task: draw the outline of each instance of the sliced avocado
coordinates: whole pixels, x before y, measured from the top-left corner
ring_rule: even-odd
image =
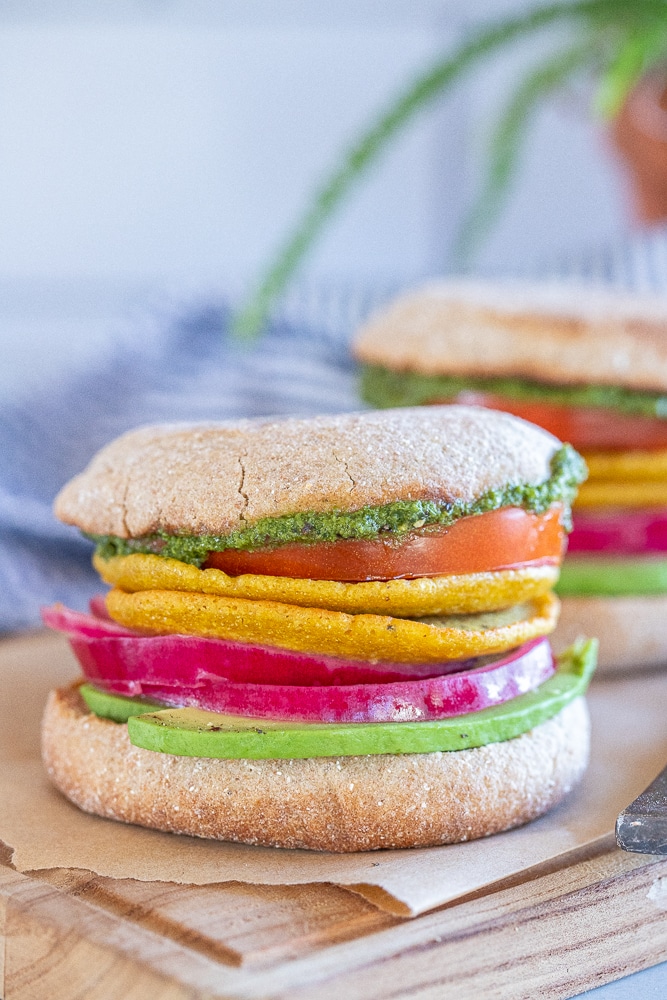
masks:
[[[555,589],[559,596],[604,596],[655,595],[667,593],[667,559],[650,557],[577,556],[566,557],[561,570],[560,577]]]
[[[164,703],[140,697],[131,698],[103,691],[91,684],[85,683],[79,687],[79,692],[90,710],[97,716],[119,722],[126,722],[132,716],[164,708]]]
[[[146,713],[137,699],[125,699],[130,740],[135,746],[176,755],[228,759],[278,759],[451,751],[470,748],[511,739],[546,721],[586,690],[596,664],[597,640],[586,640],[574,645],[560,657],[556,673],[535,690],[496,707],[435,722],[395,723],[318,724],[280,721],[225,715],[189,708],[167,708]],[[96,691],[96,712],[110,718],[117,707],[105,709],[104,698],[118,702],[120,697]],[[81,690],[88,703],[90,685],[83,685]]]

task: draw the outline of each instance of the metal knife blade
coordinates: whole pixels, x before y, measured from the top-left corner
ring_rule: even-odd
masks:
[[[660,855],[667,855],[667,766],[650,785],[627,807],[619,815],[616,822],[616,843],[624,850],[633,852]]]

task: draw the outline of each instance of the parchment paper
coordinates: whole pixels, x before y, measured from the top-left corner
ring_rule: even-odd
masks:
[[[39,761],[39,718],[49,688],[70,681],[79,674],[74,659],[60,636],[38,635],[0,642],[0,840],[13,849],[12,864],[20,871],[59,868],[85,869],[109,877],[197,884],[236,881],[271,885],[325,882],[353,888],[383,908],[407,916],[416,915],[589,844],[613,831],[616,815],[661,769],[667,760],[667,727],[664,722],[667,703],[667,674],[597,682],[589,698],[594,727],[592,763],[582,784],[557,810],[528,826],[480,841],[435,848],[342,855],[236,845],[165,834],[83,814],[49,785]]]

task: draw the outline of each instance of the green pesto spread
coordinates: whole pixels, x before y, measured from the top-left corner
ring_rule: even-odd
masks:
[[[562,502],[566,512],[565,523],[569,530],[569,510],[578,486],[586,477],[586,466],[580,455],[569,445],[564,445],[552,457],[550,478],[541,484],[511,484],[501,489],[491,489],[472,502],[432,500],[398,501],[382,506],[368,506],[352,511],[304,512],[260,519],[225,535],[172,535],[160,532],[136,538],[125,539],[110,535],[88,535],[97,545],[98,554],[105,559],[137,553],[155,554],[200,566],[211,552],[228,549],[253,550],[296,542],[306,543],[329,542],[345,539],[375,539],[388,532],[399,539],[412,531],[433,526],[448,526],[463,517],[512,506],[540,514],[557,502]]]
[[[667,419],[667,395],[657,393],[641,392],[616,386],[596,385],[565,386],[553,385],[514,378],[482,378],[419,373],[411,371],[393,371],[380,366],[361,366],[361,397],[378,408],[419,405],[435,401],[454,400],[460,392],[475,391],[499,395],[510,399],[547,402],[558,405],[616,409],[628,414]]]

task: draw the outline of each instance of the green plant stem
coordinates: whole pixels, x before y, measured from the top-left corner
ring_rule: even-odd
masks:
[[[575,70],[589,62],[594,43],[589,39],[586,44],[575,47],[538,66],[522,83],[510,101],[493,134],[490,150],[490,165],[483,190],[462,225],[453,251],[454,259],[464,266],[468,263],[500,211],[514,174],[523,136],[526,132],[539,103],[543,98],[557,89],[569,78]]]
[[[604,117],[610,119],[620,112],[622,106],[630,92],[643,75],[665,59],[667,52],[667,23],[652,23],[647,25],[641,25],[627,37],[623,36],[616,44],[612,59],[602,75],[595,98],[595,107],[598,113]]]
[[[478,61],[514,41],[562,20],[617,21],[621,17],[635,23],[643,18],[663,20],[667,17],[667,2],[663,0],[562,0],[488,26],[475,32],[451,54],[438,60],[425,72],[417,77],[408,87],[352,145],[340,164],[316,192],[295,228],[278,252],[251,297],[235,318],[232,329],[237,336],[249,339],[260,333],[275,301],[285,288],[326,223],[351,188],[397,134],[415,115],[428,107]]]

